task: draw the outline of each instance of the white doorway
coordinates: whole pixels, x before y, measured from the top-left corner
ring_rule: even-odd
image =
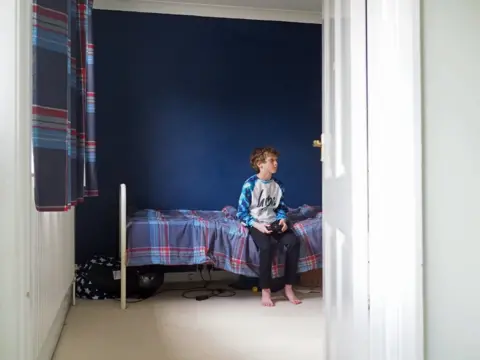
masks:
[[[332,67],[333,61],[325,65],[330,73],[329,91],[328,126],[324,137],[326,162],[330,161],[331,172],[325,182],[325,213],[328,224],[325,279],[329,336],[328,359],[423,360],[422,255],[421,101],[420,86],[420,0],[326,0],[324,18],[328,17],[330,44],[325,48],[335,60],[335,74]],[[4,119],[13,119],[1,134],[8,149],[4,154],[30,154],[21,142],[12,142],[17,133],[16,124],[22,123],[29,116],[23,107],[30,97],[21,91],[27,87],[17,63],[28,66],[29,62],[25,55],[26,34],[31,32],[27,7],[8,0],[0,14],[7,55],[0,63],[1,74],[9,74],[2,83],[5,94],[11,94],[1,103]],[[23,315],[28,307],[25,292],[29,281],[23,280],[20,286],[4,275],[2,285],[8,295],[5,299],[5,328],[0,329],[7,337],[11,358],[16,357],[28,348],[25,330],[28,323]],[[13,211],[4,205],[5,212],[16,222],[9,221],[3,229],[7,238],[14,234],[18,242],[4,247],[2,262],[5,274],[24,269],[29,230],[22,221],[22,207],[13,205],[29,200],[18,190],[7,198]],[[14,166],[13,156],[4,157],[13,171],[3,173],[4,184],[13,184],[29,174],[29,168],[19,169]],[[14,94],[8,89],[17,89]]]

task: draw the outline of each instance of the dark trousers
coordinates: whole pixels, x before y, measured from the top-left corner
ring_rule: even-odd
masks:
[[[285,271],[285,285],[292,285],[295,283],[296,279],[300,248],[300,243],[293,231],[289,229],[283,233],[278,234],[276,233],[266,234],[259,231],[255,228],[251,228],[250,233],[260,252],[259,286],[263,289],[268,289],[271,287],[272,275],[272,259],[279,246],[283,246],[286,248]]]

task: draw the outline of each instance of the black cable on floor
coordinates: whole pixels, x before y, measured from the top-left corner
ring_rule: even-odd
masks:
[[[186,290],[182,293],[182,297],[189,299],[194,299],[198,301],[202,301],[214,297],[232,297],[236,295],[235,291],[229,289],[217,288],[212,289],[207,287],[211,281],[211,270],[209,268],[208,272],[210,280],[205,280],[201,271],[200,272],[200,276],[204,282],[204,286],[190,289]],[[194,293],[203,292],[205,293],[193,296],[186,296],[190,293]]]
[[[203,286],[183,289],[180,288],[159,289],[158,291],[147,297],[135,300],[127,300],[127,303],[137,303],[152,298],[161,294],[168,291],[181,291],[183,290],[182,297],[188,299],[194,299],[198,301],[203,301],[213,297],[232,297],[236,295],[236,292],[230,289],[218,288],[210,288],[208,287],[212,280],[211,277],[211,271],[209,268],[208,272],[210,280],[206,280],[203,276],[203,272],[199,271],[201,278],[204,283]],[[193,296],[188,296],[188,294],[193,293],[197,293],[202,291],[202,294],[198,294]],[[114,300],[121,301],[118,298]]]

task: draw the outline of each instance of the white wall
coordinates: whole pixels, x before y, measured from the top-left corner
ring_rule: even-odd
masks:
[[[50,359],[57,341],[71,297],[67,292],[73,278],[74,256],[74,211],[53,214],[37,213],[33,205],[33,190],[31,174],[31,101],[32,97],[31,54],[31,5],[28,1],[2,0],[0,4],[0,42],[2,49],[0,60],[0,278],[0,359],[19,360],[45,360]]]
[[[480,322],[480,162],[478,146],[480,138],[480,0],[423,0],[423,44],[424,152],[425,281],[426,343],[427,360],[480,360],[479,326]]]
[[[32,247],[31,264],[31,290],[32,340],[33,359],[46,360],[51,358],[61,332],[67,311],[72,299],[70,289],[73,277],[74,269],[74,210],[64,213],[38,213],[34,208],[32,203],[31,218],[31,243]]]

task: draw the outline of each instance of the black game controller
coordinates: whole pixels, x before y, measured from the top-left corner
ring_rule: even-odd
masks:
[[[269,230],[275,233],[282,233],[282,226],[279,222],[279,220],[276,221],[267,226]]]

